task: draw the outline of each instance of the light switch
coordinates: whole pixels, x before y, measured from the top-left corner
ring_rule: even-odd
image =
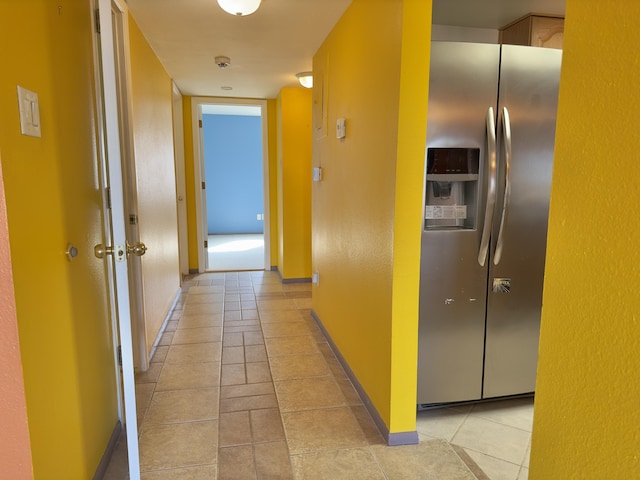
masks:
[[[35,137],[41,137],[40,117],[39,110],[38,94],[17,85],[20,116],[21,132],[22,134]]]
[[[320,167],[314,167],[313,170],[313,180],[314,182],[318,182],[322,181],[322,168]]]
[[[341,139],[345,138],[346,136],[346,119],[344,118],[339,118],[337,119],[336,128],[336,138]]]

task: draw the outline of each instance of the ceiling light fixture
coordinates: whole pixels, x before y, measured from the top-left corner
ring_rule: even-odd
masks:
[[[296,78],[297,77],[299,82],[303,87],[308,88],[312,88],[313,84],[313,76],[312,72],[303,72],[296,74]]]
[[[238,16],[246,16],[251,14],[255,12],[260,6],[261,0],[217,0],[220,7],[225,11],[230,14]]]

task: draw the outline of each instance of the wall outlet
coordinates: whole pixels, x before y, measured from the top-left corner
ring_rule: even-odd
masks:
[[[260,221],[264,220],[264,214],[257,214],[257,220]]]
[[[317,271],[313,273],[312,278],[312,284],[317,285],[319,285],[319,272]]]

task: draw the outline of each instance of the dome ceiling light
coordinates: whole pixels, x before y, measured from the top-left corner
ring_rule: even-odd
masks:
[[[228,13],[237,16],[246,16],[251,14],[255,12],[259,7],[261,3],[261,0],[216,0],[221,8]]]

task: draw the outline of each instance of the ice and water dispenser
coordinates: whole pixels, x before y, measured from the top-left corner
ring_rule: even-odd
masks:
[[[476,148],[427,148],[427,172],[426,177],[425,230],[450,229],[475,229],[478,197],[478,178],[480,149]]]

